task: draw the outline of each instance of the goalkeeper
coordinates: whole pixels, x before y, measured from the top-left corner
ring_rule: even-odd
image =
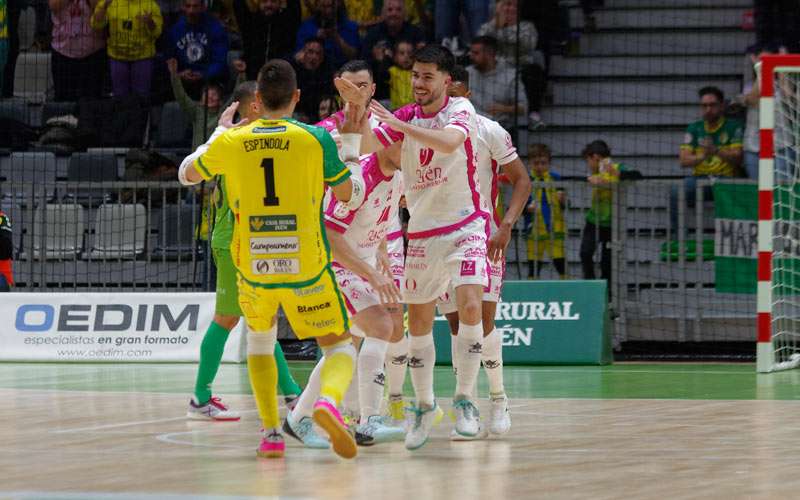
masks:
[[[216,213],[212,235],[211,246],[217,271],[215,316],[203,339],[194,394],[190,401],[187,417],[191,419],[228,421],[240,420],[240,415],[228,409],[219,398],[212,395],[211,387],[218,370],[229,333],[238,323],[242,315],[238,299],[237,271],[232,260],[230,249],[234,226],[234,216],[227,203],[224,187],[224,177],[219,175],[214,193]],[[257,86],[255,81],[248,81],[239,85],[234,93],[233,102],[221,115],[218,126],[207,142],[184,160],[182,164],[190,164],[207,150],[217,137],[229,128],[242,125],[252,120],[257,120],[264,112],[255,94]],[[278,384],[289,408],[302,391],[291,374],[279,343],[275,343],[274,353],[278,370]],[[243,120],[237,123],[232,122],[237,109]],[[181,176],[180,180],[183,185],[192,185],[189,181]]]

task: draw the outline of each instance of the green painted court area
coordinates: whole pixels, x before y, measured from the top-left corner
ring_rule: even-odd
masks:
[[[655,364],[621,363],[612,366],[560,367],[505,367],[506,390],[512,399],[564,398],[589,399],[680,399],[703,400],[800,400],[800,371],[793,370],[770,374],[756,374],[754,364]],[[189,397],[194,383],[196,364],[80,364],[0,363],[0,389],[25,389],[71,391],[182,393]],[[246,365],[225,364],[221,368],[213,389],[218,395],[250,393]],[[455,380],[449,367],[437,367],[435,380],[437,397],[446,397],[452,393]],[[313,366],[311,362],[291,362],[290,366],[299,383],[304,384]],[[486,381],[481,374],[480,392],[484,397],[487,392]],[[412,396],[411,385],[407,380],[406,395]]]

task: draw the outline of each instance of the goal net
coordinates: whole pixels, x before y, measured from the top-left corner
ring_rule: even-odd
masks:
[[[798,164],[798,147],[800,143],[800,55],[776,55],[763,57],[760,68],[761,86],[760,115],[759,212],[758,265],[757,368],[760,373],[800,367],[800,188]]]

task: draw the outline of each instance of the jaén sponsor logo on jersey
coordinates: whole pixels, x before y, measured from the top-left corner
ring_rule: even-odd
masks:
[[[263,215],[250,216],[249,221],[250,231],[254,233],[265,232],[288,232],[297,230],[297,217],[292,213],[287,215]]]

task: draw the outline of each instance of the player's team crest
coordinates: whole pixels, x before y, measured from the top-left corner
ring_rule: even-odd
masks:
[[[460,276],[476,276],[476,261],[462,261],[461,263]]]
[[[419,154],[419,161],[421,167],[427,166],[431,163],[434,154],[434,150],[430,148],[423,148],[425,149],[420,149]]]

